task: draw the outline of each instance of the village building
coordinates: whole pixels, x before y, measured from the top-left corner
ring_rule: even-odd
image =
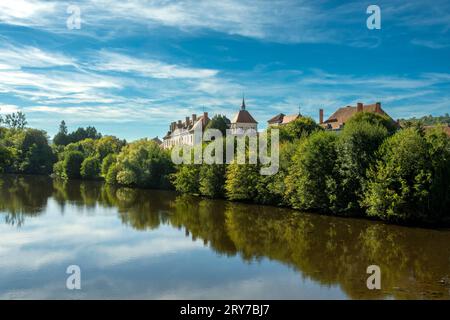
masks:
[[[340,108],[333,113],[328,119],[324,121],[324,114],[323,109],[319,109],[319,122],[322,127],[328,130],[338,131],[342,129],[347,121],[354,115],[359,112],[370,112],[379,114],[387,116],[392,119],[392,122],[396,122],[381,108],[381,103],[377,102],[374,104],[365,105],[362,103],[358,102],[356,106],[348,106]]]
[[[303,116],[300,113],[291,115],[286,115],[282,113],[279,113],[279,114],[275,116],[267,121],[269,126],[274,126],[285,125],[294,121],[298,119]]]
[[[204,112],[202,116],[198,117],[196,114],[192,114],[191,118],[186,116],[185,121],[179,120],[176,122],[172,122],[169,127],[169,131],[167,133],[163,138],[162,147],[166,149],[172,147],[176,145],[194,145],[194,130],[202,126],[203,131],[211,119],[208,118],[208,113]]]
[[[257,132],[257,125],[258,123],[246,109],[245,100],[243,97],[241,108],[240,109],[233,118],[230,126],[231,134],[238,135],[243,134],[250,130],[255,130],[253,131]]]

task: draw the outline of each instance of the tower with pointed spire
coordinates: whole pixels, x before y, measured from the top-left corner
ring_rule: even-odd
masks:
[[[250,130],[254,130],[256,133],[257,129],[257,122],[252,116],[246,109],[245,97],[243,94],[242,102],[240,110],[236,113],[231,122],[231,126],[230,127],[232,134],[237,134],[235,135],[243,134]]]

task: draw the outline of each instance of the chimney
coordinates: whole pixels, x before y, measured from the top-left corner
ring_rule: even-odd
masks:
[[[362,112],[363,110],[363,103],[359,102],[357,104],[357,112]]]
[[[175,130],[176,122],[172,122],[170,126],[170,131],[173,132]]]
[[[182,126],[182,121],[180,120],[178,120],[178,128],[181,128]]]
[[[375,108],[375,112],[378,113],[382,113],[381,110],[381,104],[380,102],[376,102]]]
[[[324,113],[323,109],[319,109],[319,123],[322,124],[323,122],[323,117]]]
[[[186,127],[188,127],[190,123],[190,118],[189,117],[185,117]]]
[[[206,123],[208,116],[208,112],[203,112],[203,120],[202,118],[203,125],[206,125]]]
[[[192,114],[192,122],[194,125],[197,120],[197,118],[196,114]]]

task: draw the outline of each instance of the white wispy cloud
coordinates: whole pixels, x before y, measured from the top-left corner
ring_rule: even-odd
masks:
[[[153,78],[165,79],[184,78],[208,78],[217,75],[218,71],[210,69],[192,68],[173,64],[169,64],[159,61],[151,59],[141,59],[122,54],[111,52],[101,51],[93,65],[93,69],[101,71],[112,71],[129,73],[141,75]]]
[[[74,59],[58,52],[52,52],[41,50],[40,48],[29,46],[17,46],[6,44],[2,47],[0,47],[0,70],[20,69],[25,67],[44,68],[59,66],[65,66],[74,65],[75,63]]]
[[[66,10],[70,3],[51,0],[46,1],[28,0],[3,0],[0,4],[0,22],[8,24],[34,27],[58,33],[99,37],[109,37],[127,32],[141,33],[149,29],[164,27],[177,29],[183,34],[189,35],[205,31],[211,31],[268,41],[287,43],[336,43],[359,47],[378,47],[380,39],[368,33],[365,26],[366,8],[359,0],[340,4],[328,1],[280,0],[225,0],[219,1],[197,0],[131,0],[127,1],[103,0],[81,0],[74,3],[81,9],[82,29],[75,32],[66,28],[66,20],[69,16]],[[381,1],[377,3],[382,9],[382,20],[388,23],[391,34],[400,33],[403,28],[422,31],[438,27],[443,39],[450,29],[450,6],[446,0],[436,0],[432,4],[417,0],[406,2],[399,0]],[[422,34],[417,34],[412,43],[436,47],[441,45],[432,42]]]
[[[52,22],[49,19],[50,15],[55,12],[57,3],[54,1],[23,0],[2,0],[0,3],[0,22],[14,25],[29,26],[40,26],[47,25]]]
[[[15,105],[7,104],[0,104],[0,114],[8,114],[13,113],[19,111],[20,111],[20,107]]]
[[[262,0],[256,3],[250,0],[226,0],[218,1],[196,0],[174,1],[158,0],[132,0],[124,2],[111,0],[80,0],[76,4],[81,10],[82,27],[77,33],[85,35],[96,35],[100,29],[115,33],[135,27],[147,27],[151,28],[164,27],[176,28],[187,33],[206,30],[259,39],[283,42],[313,42],[332,41],[339,34],[323,25],[327,17],[314,2],[306,1],[278,0]],[[0,20],[8,24],[42,28],[54,32],[72,32],[66,28],[65,21],[69,15],[66,10],[69,3],[55,1],[15,0],[6,0],[0,4],[1,11]]]

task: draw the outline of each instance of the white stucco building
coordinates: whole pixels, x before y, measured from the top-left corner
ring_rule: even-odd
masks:
[[[208,113],[204,111],[203,115],[197,118],[196,114],[192,114],[192,118],[186,117],[185,121],[179,120],[170,124],[169,130],[163,139],[162,146],[164,148],[170,148],[176,145],[194,145],[194,130],[202,125],[202,130],[204,130],[210,119],[208,117]]]

